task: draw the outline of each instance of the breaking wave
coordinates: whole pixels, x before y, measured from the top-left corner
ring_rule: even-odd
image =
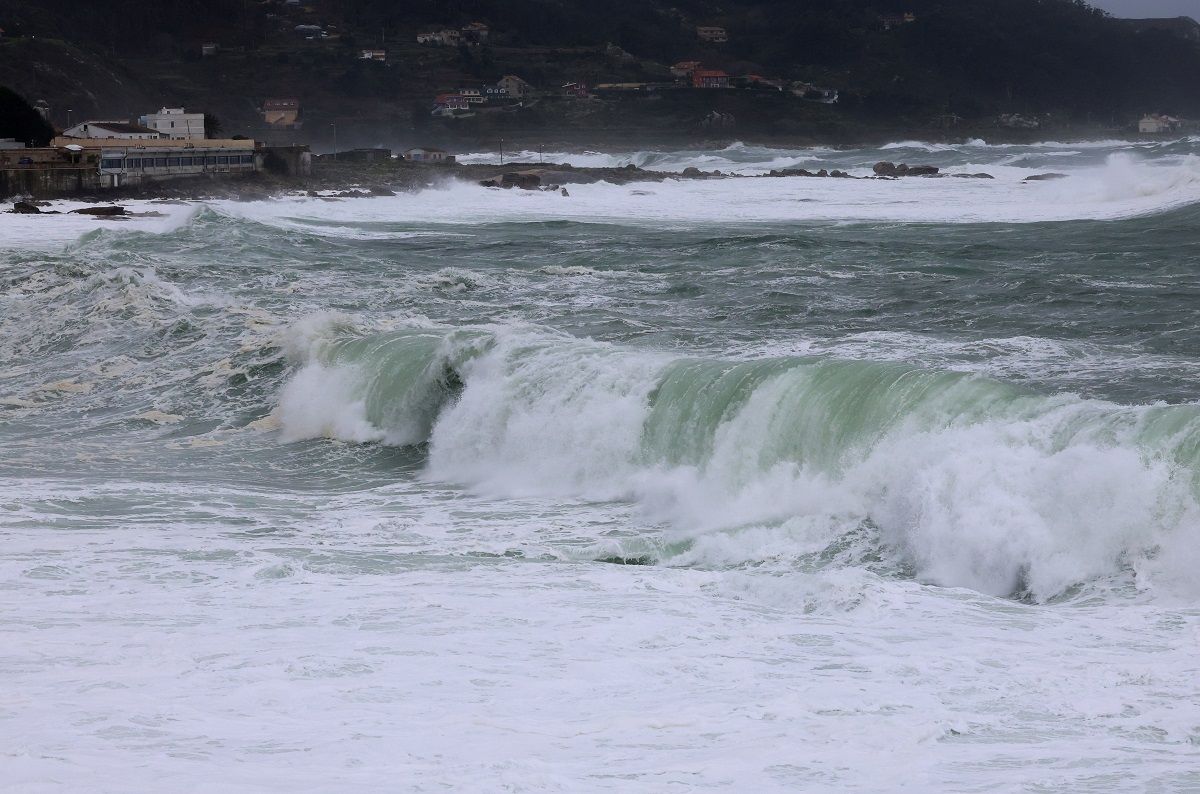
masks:
[[[757,564],[764,553],[795,560],[878,558],[927,582],[1040,600],[1052,599],[1084,583],[1120,576],[1141,586],[1162,580],[1190,587],[1200,520],[1196,498],[1200,468],[1200,405],[1127,406],[1065,394],[1045,396],[982,377],[891,363],[792,358],[747,361],[672,357],[586,342],[534,329],[417,329],[373,335],[359,334],[341,320],[321,318],[298,329],[292,353],[297,369],[282,391],[277,411],[285,441],[324,437],[347,441],[428,446],[427,476],[502,495],[548,495],[637,502],[648,517],[673,527],[678,542],[650,551],[659,561],[681,564]]]

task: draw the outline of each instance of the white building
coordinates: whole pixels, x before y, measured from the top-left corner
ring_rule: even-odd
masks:
[[[62,135],[67,138],[88,139],[155,140],[163,137],[158,131],[147,127],[126,122],[112,121],[84,121],[64,131]]]
[[[1175,131],[1179,129],[1180,123],[1179,119],[1166,115],[1158,115],[1150,114],[1141,119],[1139,123],[1139,132],[1145,134],[1161,134]]]
[[[520,98],[527,96],[532,93],[533,87],[527,82],[518,76],[512,75],[506,75],[496,83],[496,87],[502,90],[507,97]]]
[[[162,136],[174,140],[201,140],[205,138],[204,117],[203,113],[186,113],[183,108],[162,108],[159,112],[145,115],[139,118],[139,123],[162,134]]]
[[[407,150],[403,153],[403,158],[411,162],[454,162],[455,157],[440,149],[429,147],[420,147]]]

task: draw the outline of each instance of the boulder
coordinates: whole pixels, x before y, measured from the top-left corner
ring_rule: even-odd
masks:
[[[953,177],[967,179],[994,179],[995,177],[991,174],[980,172],[982,173],[968,174],[954,174]]]
[[[1067,174],[1055,173],[1046,173],[1029,176],[1023,181],[1048,181],[1066,178]]]
[[[939,174],[940,168],[929,165],[910,166],[906,164],[896,164],[886,161],[882,161],[875,164],[873,171],[877,176],[890,177],[923,176],[933,176]]]
[[[43,212],[31,202],[18,201],[14,203],[10,212],[17,214],[40,214]]]
[[[73,214],[84,214],[102,217],[118,216],[122,216],[126,214],[125,208],[120,206],[102,206],[100,207],[91,207],[72,210]]]
[[[694,178],[703,176],[704,174],[701,170],[695,167],[687,167],[681,172],[681,176],[685,177]]]
[[[511,188],[515,187],[520,189],[531,190],[537,189],[541,183],[541,179],[538,174],[529,172],[509,172],[502,175],[500,183],[500,187]]]

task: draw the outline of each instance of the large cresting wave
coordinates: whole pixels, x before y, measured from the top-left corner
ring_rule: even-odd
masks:
[[[736,360],[681,358],[587,342],[534,329],[414,329],[367,335],[329,317],[296,328],[291,353],[298,367],[281,394],[278,413],[285,441],[315,438],[428,446],[428,476],[506,495],[561,495],[593,499],[629,499],[689,540],[675,547],[678,560],[696,563],[699,550],[723,564],[749,564],[763,551],[762,532],[786,538],[788,555],[834,548],[847,537],[871,536],[879,552],[924,581],[1045,601],[1086,582],[1125,575],[1142,586],[1162,578],[1190,585],[1200,518],[1196,497],[1200,472],[1200,405],[1125,406],[1066,394],[1045,396],[986,378],[901,364],[807,358]],[[738,537],[761,539],[739,552]]]

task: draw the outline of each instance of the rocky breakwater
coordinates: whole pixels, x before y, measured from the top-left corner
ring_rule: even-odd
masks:
[[[932,165],[916,165],[912,166],[902,163],[898,165],[887,161],[880,161],[873,166],[873,173],[878,177],[890,178],[913,177],[931,177],[940,175],[940,168]]]
[[[620,167],[584,167],[565,164],[544,164],[517,163],[506,166],[488,165],[463,165],[458,167],[458,176],[472,178],[481,186],[490,188],[561,191],[568,185],[604,182],[621,185],[636,182],[660,182],[670,179],[697,179],[728,178],[736,175],[702,171],[694,168],[685,169],[682,173],[655,171],[643,169],[631,164]]]

